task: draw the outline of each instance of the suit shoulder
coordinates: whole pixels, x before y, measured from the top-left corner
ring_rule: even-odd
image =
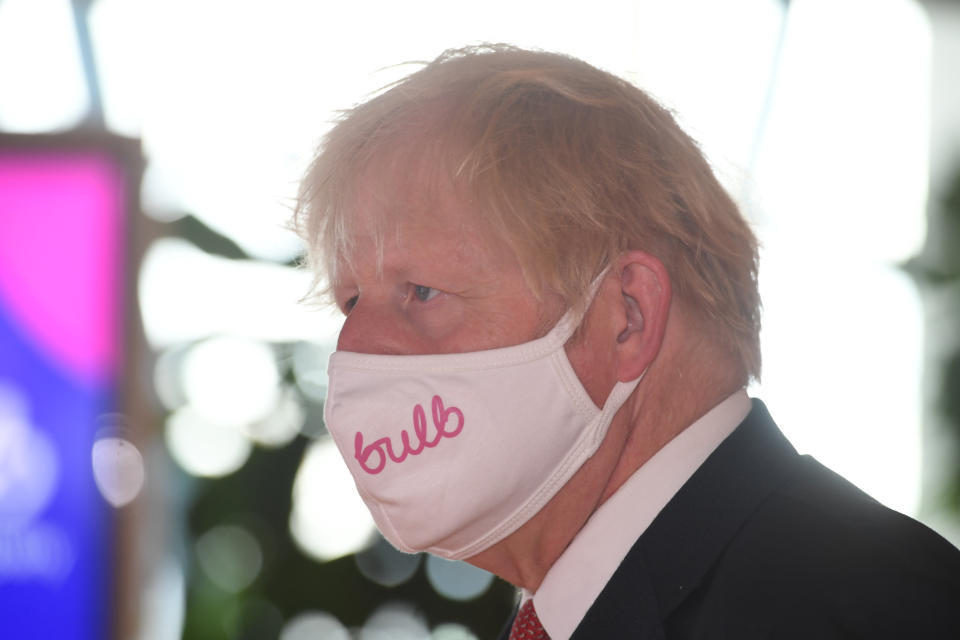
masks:
[[[747,524],[747,528],[795,531],[808,537],[806,544],[800,545],[811,553],[841,551],[849,562],[856,562],[870,555],[874,562],[893,561],[899,558],[915,563],[931,562],[954,569],[960,579],[960,551],[936,532],[912,518],[885,506],[838,474],[808,456],[803,456],[796,472],[761,505]]]
[[[790,478],[764,500],[730,543],[701,586],[700,605],[721,608],[727,615],[736,610],[762,612],[772,629],[780,625],[826,625],[843,637],[854,632],[872,637],[960,637],[960,551],[926,526],[886,507],[813,459],[805,457]],[[823,627],[809,627],[809,631],[830,637]]]

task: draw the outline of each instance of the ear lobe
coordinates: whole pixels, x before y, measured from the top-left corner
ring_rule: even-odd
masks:
[[[641,251],[631,251],[621,257],[618,265],[622,298],[622,306],[619,312],[619,331],[616,338],[617,368],[618,380],[626,382],[636,379],[646,370],[658,354],[663,342],[670,305],[672,291],[669,276],[663,264],[656,257]]]

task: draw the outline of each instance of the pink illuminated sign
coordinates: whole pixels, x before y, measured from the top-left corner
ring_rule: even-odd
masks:
[[[121,288],[119,228],[123,221],[124,185],[115,161],[101,153],[63,152],[59,155],[24,153],[13,155],[0,153],[0,297],[12,321],[30,335],[31,339],[55,360],[81,379],[103,380],[117,370],[120,319],[117,296]]]

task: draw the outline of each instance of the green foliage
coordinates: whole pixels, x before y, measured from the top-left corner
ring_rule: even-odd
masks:
[[[946,291],[955,299],[948,303],[948,308],[960,310],[960,272],[960,165],[953,176],[937,206],[933,206],[930,228],[939,234],[938,241],[944,244],[937,253],[940,257],[937,264],[921,256],[907,268],[922,284],[935,287],[947,287]],[[960,349],[944,358],[943,369],[940,373],[937,408],[948,432],[949,445],[952,450],[946,459],[960,462]],[[941,504],[960,515],[960,464],[955,464],[946,475],[946,484],[939,492]],[[946,321],[952,325],[947,327],[947,331],[955,333],[960,330],[960,318],[947,316]]]
[[[411,580],[396,587],[383,587],[366,579],[359,570],[353,555],[322,563],[305,555],[295,544],[288,529],[293,481],[309,439],[301,436],[280,449],[256,448],[244,467],[221,479],[193,479],[196,489],[187,515],[191,543],[215,526],[237,524],[254,533],[263,550],[263,566],[257,578],[247,587],[233,594],[211,582],[196,562],[188,573],[187,608],[182,640],[266,640],[277,638],[283,623],[301,612],[321,610],[333,614],[346,626],[359,628],[380,605],[389,602],[407,602],[433,627],[451,621],[468,626],[479,638],[496,637],[514,605],[514,588],[498,579],[483,596],[469,602],[454,602],[439,595],[427,581],[423,562]]]

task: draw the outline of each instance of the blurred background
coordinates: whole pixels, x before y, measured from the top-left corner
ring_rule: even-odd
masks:
[[[250,639],[492,638],[514,604],[512,587],[469,565],[395,552],[377,534],[322,424],[326,358],[334,346],[339,321],[330,310],[302,304],[311,277],[297,265],[304,249],[286,227],[299,177],[336,113],[390,83],[448,48],[489,40],[570,53],[635,82],[676,111],[754,224],[762,241],[764,378],[751,392],[764,400],[794,443],[894,508],[919,518],[954,542],[960,542],[960,6],[945,0],[645,0],[332,3],[302,0],[0,0],[0,636],[13,638]]]

